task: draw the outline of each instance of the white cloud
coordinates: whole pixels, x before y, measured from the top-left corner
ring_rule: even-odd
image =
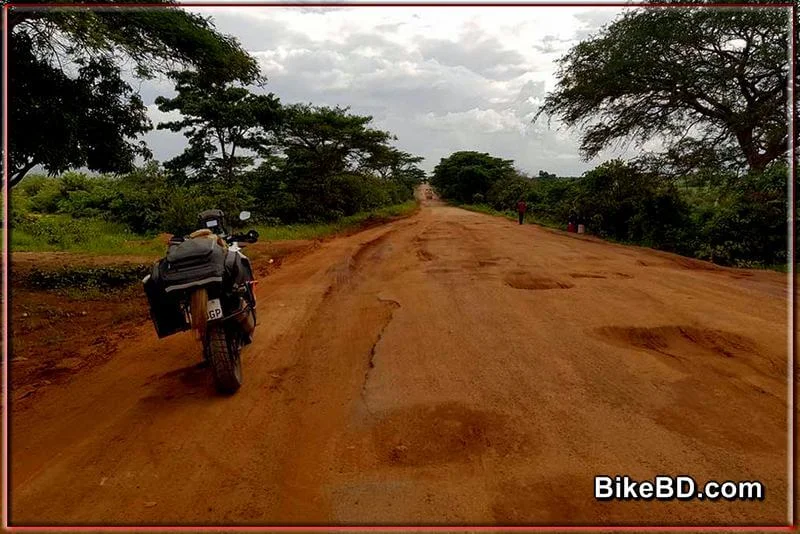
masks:
[[[546,92],[555,86],[556,60],[581,38],[596,31],[622,11],[622,7],[439,7],[424,8],[368,7],[298,8],[234,7],[206,7],[193,10],[212,17],[219,30],[237,37],[256,58],[269,81],[266,90],[279,96],[284,103],[302,102],[349,106],[354,113],[373,115],[375,125],[397,135],[399,148],[425,157],[424,167],[430,170],[444,157],[457,150],[482,150],[517,161],[518,166],[533,173],[540,169],[576,175],[597,163],[580,161],[575,133],[547,127],[546,120],[530,123]],[[158,159],[168,159],[182,150],[183,136],[161,132],[150,134],[149,141]],[[146,104],[166,90],[163,83],[142,89]],[[153,146],[153,136],[158,136],[158,146]]]
[[[500,110],[474,108],[463,112],[452,112],[441,115],[437,115],[432,112],[423,115],[420,122],[427,127],[434,130],[463,130],[470,131],[480,134],[488,134],[500,132],[517,132],[523,136],[530,123],[521,119],[511,110]]]

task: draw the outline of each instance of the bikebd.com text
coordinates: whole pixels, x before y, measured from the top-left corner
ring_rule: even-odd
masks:
[[[691,500],[695,499],[712,501],[723,500],[729,501],[744,500],[764,500],[765,489],[763,484],[758,481],[745,481],[735,482],[730,480],[722,482],[711,480],[702,485],[697,483],[693,477],[682,475],[680,476],[657,476],[652,480],[636,481],[627,476],[595,476],[595,498],[602,501],[619,500]]]

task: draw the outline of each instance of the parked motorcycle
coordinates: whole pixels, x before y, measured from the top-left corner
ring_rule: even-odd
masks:
[[[256,321],[254,279],[250,261],[242,252],[241,243],[255,243],[259,237],[255,229],[241,235],[227,234],[224,213],[219,210],[206,210],[197,217],[200,229],[189,236],[171,238],[165,257],[154,264],[151,273],[143,279],[144,289],[148,299],[151,317],[159,339],[191,328],[202,342],[204,358],[211,368],[217,389],[222,393],[232,393],[238,390],[242,382],[241,359],[240,354],[243,347],[251,343]],[[241,221],[249,220],[251,213],[244,211],[238,216]]]

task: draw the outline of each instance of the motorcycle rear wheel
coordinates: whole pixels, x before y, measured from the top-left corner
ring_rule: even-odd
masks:
[[[223,323],[210,323],[208,327],[204,346],[207,358],[210,364],[216,387],[220,393],[229,394],[235,393],[241,387],[242,379],[240,351],[241,345],[235,333],[227,332]]]

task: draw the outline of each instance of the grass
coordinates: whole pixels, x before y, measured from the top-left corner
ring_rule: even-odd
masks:
[[[164,253],[165,244],[162,238],[137,235],[127,230],[123,224],[93,219],[76,219],[62,215],[45,215],[12,229],[9,233],[9,245],[11,252],[67,252],[84,253],[92,255],[131,255],[150,256]]]
[[[41,215],[15,228],[9,234],[11,252],[68,252],[95,255],[126,256],[159,256],[164,254],[166,244],[163,238],[133,234],[122,224],[92,219],[76,219],[63,215]],[[316,239],[336,234],[372,222],[382,222],[392,218],[410,215],[419,207],[415,200],[354,215],[330,223],[268,226],[257,227],[261,240],[270,241]]]
[[[380,222],[397,217],[408,216],[418,209],[417,201],[408,201],[401,204],[381,208],[369,212],[365,212],[342,218],[337,221],[326,223],[271,226],[263,226],[257,227],[261,240],[275,241],[316,239],[326,237],[352,229],[372,221]]]

